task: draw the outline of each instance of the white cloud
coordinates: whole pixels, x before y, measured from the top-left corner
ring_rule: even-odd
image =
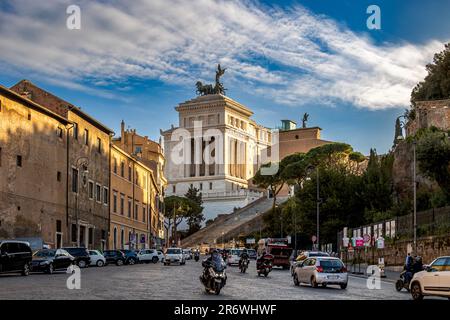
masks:
[[[66,8],[71,1],[48,0],[44,2],[16,0],[7,2],[9,9],[0,11],[0,35],[3,44],[0,53],[0,64],[49,78],[54,82],[80,90],[91,90],[90,85],[99,86],[125,82],[131,78],[156,79],[169,83],[190,86],[198,79],[212,81],[215,65],[218,61],[228,68],[224,86],[235,88],[249,86],[252,92],[282,104],[299,105],[312,102],[332,105],[344,101],[364,108],[377,109],[408,106],[411,88],[426,75],[424,65],[431,60],[433,53],[442,49],[442,43],[434,41],[424,45],[400,44],[374,44],[366,35],[356,34],[326,17],[315,15],[299,6],[284,10],[265,7],[253,2],[208,0],[187,1],[175,0],[138,0],[123,2],[97,2],[86,0],[78,1],[82,16],[81,30],[66,30]],[[276,69],[269,67],[269,63],[281,67]],[[105,95],[106,87],[100,91]]]

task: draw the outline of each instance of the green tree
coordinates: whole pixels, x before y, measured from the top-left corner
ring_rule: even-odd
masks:
[[[186,218],[189,229],[187,235],[192,234],[196,232],[201,229],[201,224],[205,219],[203,213],[203,206],[202,195],[197,188],[190,187],[185,195],[186,199],[188,200],[187,204],[189,208],[186,214]]]
[[[445,49],[442,51],[434,55],[433,63],[428,64],[426,67],[428,73],[424,80],[416,85],[411,94],[411,102],[414,108],[416,101],[427,100],[447,99],[450,98],[450,43],[445,45]]]
[[[284,185],[285,181],[283,179],[281,175],[284,169],[282,163],[268,163],[263,165],[262,165],[260,169],[258,170],[253,178],[253,183],[260,188],[267,189],[272,193],[273,199],[272,212],[275,212],[276,202],[278,193],[279,193]],[[273,174],[263,174],[261,170],[265,168],[267,169],[272,166],[278,166],[278,170]]]

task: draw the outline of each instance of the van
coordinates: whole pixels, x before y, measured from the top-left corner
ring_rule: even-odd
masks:
[[[7,273],[20,272],[24,276],[28,276],[31,269],[32,251],[30,247],[29,243],[23,241],[5,240],[0,240],[0,273]]]

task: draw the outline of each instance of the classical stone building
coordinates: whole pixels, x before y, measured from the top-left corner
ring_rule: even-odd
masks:
[[[66,222],[66,203],[67,163],[66,158],[67,152],[67,130],[71,123],[67,119],[15,92],[0,85],[0,238],[25,237],[38,237],[53,247],[62,245],[68,233]]]
[[[445,100],[421,101],[416,102],[416,105],[414,109],[415,115],[414,119],[409,119],[405,127],[407,136],[414,135],[416,131],[422,128],[427,128],[433,126],[445,130],[450,130],[450,98]]]
[[[67,133],[64,137],[67,148],[65,154],[67,165],[61,174],[67,176],[65,188],[54,189],[59,193],[65,192],[66,202],[66,217],[63,222],[68,231],[64,235],[64,245],[79,245],[94,248],[102,249],[106,248],[108,238],[110,203],[109,199],[110,187],[110,149],[112,130],[107,127],[84,112],[78,107],[40,88],[29,81],[22,80],[10,89],[41,105],[70,122],[67,128]]]
[[[125,129],[125,124],[123,120],[121,123],[121,136],[112,140],[113,144],[117,146],[132,156],[147,167],[152,170],[153,177],[157,186],[157,191],[155,207],[151,212],[151,222],[152,228],[151,232],[152,242],[158,246],[164,245],[167,238],[167,231],[164,224],[164,195],[167,184],[167,180],[164,174],[165,160],[161,144],[151,140],[146,136],[142,136],[136,133],[136,129]]]
[[[152,247],[156,245],[154,236],[157,232],[157,226],[159,222],[156,205],[157,199],[159,192],[154,176],[153,171],[143,163],[135,156],[128,153],[115,145],[111,146],[111,231],[109,239],[109,247],[113,249],[139,249]]]
[[[179,115],[179,125],[163,132],[165,156],[167,160],[165,171],[168,182],[167,195],[184,195],[191,186],[199,189],[202,194],[205,208],[204,213],[207,219],[214,218],[219,214],[228,213],[236,207],[242,207],[263,195],[259,192],[253,193],[248,188],[248,180],[253,177],[259,166],[268,159],[266,152],[272,141],[272,134],[269,129],[257,124],[251,117],[253,112],[245,106],[221,94],[211,94],[198,97],[180,104],[175,108]],[[180,134],[184,136],[181,141]],[[181,146],[183,151],[179,152]],[[182,159],[177,159],[181,155]]]

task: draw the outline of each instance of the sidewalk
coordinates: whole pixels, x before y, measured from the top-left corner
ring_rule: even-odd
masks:
[[[385,267],[384,272],[385,277],[381,278],[382,281],[390,282],[394,283],[399,279],[401,271],[403,270],[403,266],[389,266]],[[366,272],[368,265],[361,262],[360,266],[360,268],[358,264],[353,265],[349,264],[348,263],[347,267],[349,275],[357,277],[366,278],[370,277],[369,276]],[[361,274],[358,274],[359,271],[361,271]]]

